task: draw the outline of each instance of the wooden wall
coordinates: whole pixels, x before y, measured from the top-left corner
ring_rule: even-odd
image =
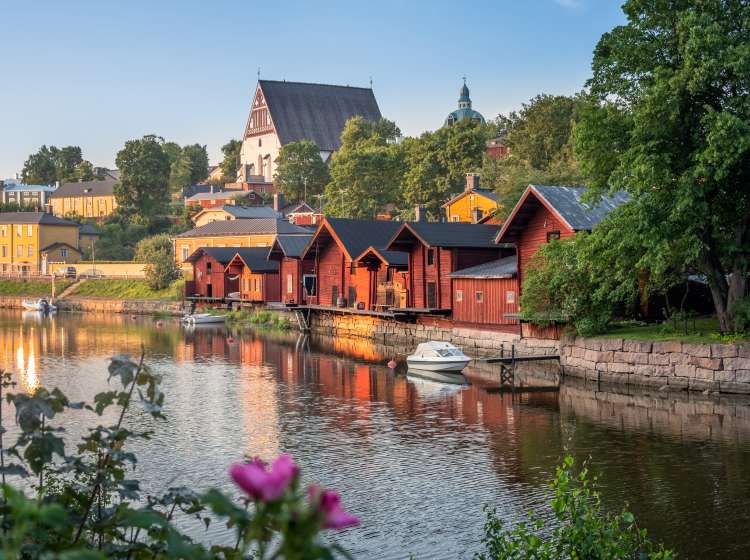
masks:
[[[518,324],[518,320],[507,318],[506,314],[518,312],[518,286],[516,278],[501,279],[495,278],[454,278],[453,283],[453,318],[456,322],[479,325],[488,325],[492,324],[505,325]],[[507,298],[508,292],[513,292],[513,303],[508,303]],[[477,301],[477,291],[482,293],[482,302]],[[461,301],[458,301],[460,291]]]
[[[203,297],[225,298],[228,293],[239,290],[239,284],[238,280],[233,281],[229,280],[229,275],[224,272],[225,266],[209,255],[203,254],[193,265],[193,277],[195,288],[195,293]],[[212,287],[210,297],[208,287],[209,283]],[[210,262],[211,274],[208,273],[209,264]]]
[[[569,228],[544,206],[540,206],[531,219],[519,237],[517,242],[518,250],[518,262],[519,284],[522,284],[525,272],[531,259],[540,246],[547,243],[547,233],[559,230],[561,239],[567,238],[575,235],[575,232]]]

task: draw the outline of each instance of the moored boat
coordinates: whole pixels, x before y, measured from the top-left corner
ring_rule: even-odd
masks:
[[[32,311],[37,311],[46,313],[55,312],[57,308],[55,305],[50,303],[46,298],[40,298],[36,300],[22,300],[22,308]]]
[[[216,323],[221,323],[225,322],[226,317],[222,315],[214,315],[207,313],[199,313],[193,314],[185,315],[182,320],[186,323],[190,325]]]
[[[407,362],[409,369],[422,370],[437,372],[461,372],[472,359],[467,356],[457,347],[447,342],[429,341],[431,342],[420,343],[413,354],[407,357]]]

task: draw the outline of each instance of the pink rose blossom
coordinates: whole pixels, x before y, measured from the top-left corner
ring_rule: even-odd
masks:
[[[341,506],[341,500],[340,496],[337,492],[329,490],[321,490],[317,485],[311,485],[308,490],[308,498],[312,504],[317,504],[318,511],[321,515],[323,522],[323,527],[327,529],[340,529],[352,526],[357,526],[360,520],[355,516],[343,510]]]
[[[282,453],[267,470],[265,463],[257,458],[246,464],[235,464],[230,467],[230,475],[236,484],[245,492],[254,499],[268,502],[277,500],[282,496],[292,481],[299,474],[299,469],[290,456]]]

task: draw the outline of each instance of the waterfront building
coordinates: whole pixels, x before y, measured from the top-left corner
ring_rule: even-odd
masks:
[[[230,278],[239,278],[239,294],[241,301],[255,303],[278,302],[280,298],[279,269],[279,262],[275,260],[268,260],[269,248],[252,247],[236,250],[235,255],[225,268],[225,275]]]
[[[75,263],[80,261],[81,253],[79,246],[79,224],[42,212],[0,212],[0,270],[3,274],[26,275],[47,274],[50,266],[55,263]]]
[[[469,122],[477,124],[483,124],[485,120],[482,114],[472,108],[472,102],[470,98],[470,93],[464,77],[464,82],[459,93],[458,108],[450,113],[445,119],[444,126],[451,126],[463,122]]]
[[[448,222],[458,222],[479,223],[486,217],[496,212],[499,207],[499,198],[494,191],[480,188],[480,175],[476,173],[469,173],[466,177],[466,184],[464,190],[442,205]]]
[[[237,181],[245,181],[251,176],[261,176],[270,182],[273,178],[275,162],[283,145],[308,139],[316,144],[324,161],[328,161],[330,155],[340,147],[340,135],[347,120],[355,116],[360,116],[372,121],[380,120],[381,114],[371,88],[265,80],[258,80],[243,137]]]
[[[304,304],[307,300],[307,296],[316,296],[316,287],[315,264],[312,259],[304,260],[300,257],[314,235],[309,235],[278,235],[268,253],[268,259],[277,261],[279,265],[279,299],[286,304]]]
[[[192,280],[186,282],[185,291],[186,297],[197,297],[210,299],[223,300],[229,293],[239,291],[239,278],[232,278],[225,273],[225,268],[237,252],[237,248],[219,247],[199,247],[184,262],[192,267]]]
[[[55,191],[56,187],[53,185],[33,185],[25,184],[15,179],[0,180],[0,201],[4,204],[16,204],[23,207],[33,207],[40,210],[44,209],[48,202],[49,195]]]
[[[103,180],[64,183],[48,196],[52,213],[56,216],[62,217],[71,216],[78,216],[84,218],[90,218],[101,219],[110,215],[116,210],[117,204],[114,194],[114,187],[117,181],[111,178]]]

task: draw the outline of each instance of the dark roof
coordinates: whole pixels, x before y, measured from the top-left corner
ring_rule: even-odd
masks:
[[[53,250],[59,247],[63,247],[68,248],[80,254],[81,254],[81,250],[67,243],[61,242],[55,242],[41,249],[40,252],[48,252]]]
[[[202,255],[206,254],[214,258],[218,262],[223,265],[225,265],[229,263],[237,252],[239,248],[233,247],[200,247],[194,251],[184,262],[190,262],[192,263],[199,259]]]
[[[253,219],[221,220],[212,222],[180,234],[175,237],[180,238],[184,238],[229,235],[272,234],[305,235],[310,234],[310,230],[290,223],[285,220],[277,218],[257,218]]]
[[[43,212],[2,212],[0,215],[0,223],[38,224],[47,225],[74,226],[78,226],[77,223]]]
[[[246,206],[227,204],[220,206],[215,206],[202,209],[200,213],[206,211],[219,210],[223,210],[237,219],[279,218],[281,217],[281,214],[269,206]]]
[[[442,205],[442,207],[446,207],[464,196],[469,194],[476,193],[489,199],[499,204],[500,200],[499,196],[494,191],[487,189],[477,188],[473,188],[469,190],[465,190],[461,192],[452,197],[452,198]]]
[[[278,235],[269,253],[275,252],[277,247],[282,252],[285,257],[294,258],[299,258],[312,237],[312,233],[308,235]]]
[[[281,209],[281,213],[285,216],[296,213],[314,213],[315,211],[310,205],[305,202],[300,202],[298,203],[292,203],[285,206]]]
[[[55,198],[81,196],[108,196],[114,194],[114,187],[117,181],[113,179],[104,179],[106,180],[96,181],[74,182],[64,183],[51,194],[49,198]]]
[[[387,248],[391,249],[394,241],[400,236],[402,231],[408,230],[427,246],[452,248],[457,247],[482,248],[500,248],[495,243],[495,238],[500,228],[494,225],[476,224],[457,222],[409,222],[402,225],[403,229],[395,234],[388,244]]]
[[[517,273],[517,268],[516,255],[485,263],[453,272],[449,276],[453,278],[506,278],[515,276]]]
[[[401,222],[381,220],[361,220],[338,218],[326,218],[324,223],[328,223],[335,234],[344,246],[346,251],[352,259],[356,258],[370,246],[380,249],[384,249],[389,240],[401,226]]]
[[[231,190],[214,190],[214,192],[207,191],[199,192],[187,198],[188,201],[213,200],[220,200],[225,199],[230,200],[234,198],[245,198],[258,195],[253,191]]]
[[[279,265],[278,261],[268,259],[269,247],[253,247],[251,248],[235,248],[233,257],[238,255],[252,273],[273,272],[279,271]]]
[[[210,193],[213,187],[211,185],[203,184],[197,184],[188,186],[182,188],[182,198],[188,198],[199,193]]]
[[[388,265],[391,266],[404,267],[408,266],[408,253],[400,251],[391,251],[380,249],[370,246],[357,256],[357,261],[359,259],[369,252],[373,252],[376,255]]]
[[[102,234],[94,224],[83,224],[79,230],[79,235],[99,236]]]
[[[368,88],[280,81],[259,80],[259,85],[262,91],[278,136],[282,145],[301,140],[311,140],[322,150],[333,151],[340,148],[340,135],[347,120],[355,116],[361,116],[373,122],[380,120],[381,115],[372,89]]]
[[[593,206],[582,201],[582,197],[587,190],[585,187],[546,186],[540,185],[530,185],[530,188],[543,197],[575,231],[590,230],[605,218],[608,213],[629,200],[628,194],[623,191],[619,191],[610,196],[604,196],[597,204]]]

